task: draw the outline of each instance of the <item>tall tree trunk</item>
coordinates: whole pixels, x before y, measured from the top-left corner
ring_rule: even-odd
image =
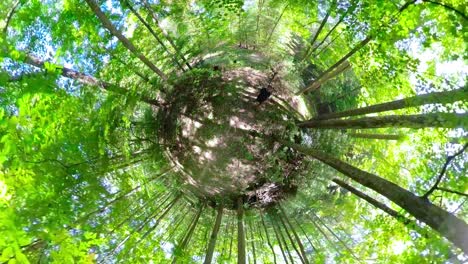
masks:
[[[286,4],[281,13],[280,14],[280,15],[276,20],[274,25],[266,41],[265,45],[269,45],[271,38],[282,17],[287,9],[289,5],[290,4]]]
[[[267,240],[267,243],[269,247],[271,250],[273,256],[274,262],[274,264],[276,264],[277,263],[276,258],[276,254],[275,252],[269,236],[268,230],[265,223],[263,214],[264,213],[260,212],[263,228],[264,228]]]
[[[154,72],[158,75],[165,81],[169,78],[155,65],[134,46],[132,42],[128,39],[119,31],[117,29],[107,17],[94,0],[85,0],[88,5],[96,15],[103,25],[111,34],[119,39],[126,48],[136,56],[147,66]]]
[[[333,119],[352,116],[368,114],[401,109],[411,107],[415,107],[428,104],[434,104],[438,103],[443,104],[452,103],[458,101],[468,101],[468,85],[466,87],[450,91],[437,92],[419,95],[414,96],[399,100],[374,105],[360,108],[333,113],[326,114],[317,116],[315,119],[320,120]]]
[[[312,55],[316,50],[317,48],[321,46],[336,28],[341,24],[348,13],[353,11],[355,8],[357,3],[354,1],[351,5],[346,11],[340,18],[339,20],[333,27],[324,37],[321,42],[316,45],[310,52]]]
[[[182,241],[176,246],[183,250],[184,250],[189,242],[196,227],[202,212],[205,206],[204,204],[201,204],[199,208],[195,217],[194,217],[192,222]],[[172,262],[173,264],[177,263],[177,257],[175,254]]]
[[[278,139],[277,141],[284,145],[317,159],[330,166],[340,172],[344,175],[384,196],[405,210],[412,215],[418,220],[425,223],[445,237],[455,245],[460,248],[466,253],[468,253],[468,225],[462,220],[452,214],[433,204],[429,201],[417,196],[411,192],[391,182],[376,175],[366,172],[347,163],[319,151],[283,140]]]
[[[340,60],[330,67],[324,72],[314,81],[308,86],[296,93],[296,95],[299,95],[311,90],[316,89],[318,88],[328,80],[334,77],[332,72],[336,69],[346,61],[353,55],[368,43],[372,38],[371,36],[368,36],[357,45],[343,57]],[[340,73],[340,71],[337,72]]]
[[[280,239],[282,242],[284,246],[286,252],[288,256],[291,263],[295,263],[295,262],[291,254],[291,251],[290,251],[285,238],[282,232],[281,228],[277,222],[277,218],[275,216],[275,221],[272,222],[273,226],[276,226]]]
[[[107,258],[112,255],[122,246],[133,236],[133,234],[140,232],[146,225],[148,223],[159,213],[158,209],[161,207],[159,205],[158,208],[147,217],[145,219],[138,227],[137,229],[132,232],[128,235],[122,240],[111,250],[106,254],[104,255],[102,261],[101,259],[100,263],[104,263]],[[179,199],[181,195],[179,193],[179,195],[175,197],[175,199],[166,206],[166,209],[174,203]],[[165,201],[161,203],[161,205],[165,203],[170,197],[170,195],[168,195],[166,200]]]
[[[171,57],[174,63],[183,71],[185,71],[185,70],[182,65],[181,65],[177,59],[177,55],[172,54],[172,53],[149,24],[138,12],[139,11],[135,10],[129,1],[130,0],[125,0],[125,2],[130,10],[138,19],[145,27],[156,40],[163,48],[167,54]]]
[[[323,120],[311,120],[299,123],[300,127],[332,129],[359,129],[382,128],[388,127],[401,128],[422,128],[431,127],[454,128],[461,128],[468,129],[468,113],[443,113],[440,112],[436,113],[432,113],[413,115],[395,115],[372,117],[365,117],[357,119],[349,119],[343,120],[339,119]]]
[[[306,255],[304,247],[300,239],[300,238],[294,228],[294,227],[289,220],[288,216],[286,215],[285,211],[281,205],[280,203],[279,206],[279,207],[282,214],[283,215],[286,222],[289,226],[290,227],[298,245],[300,249],[303,261],[307,264],[309,263],[309,262]]]
[[[168,33],[160,26],[158,17],[157,16],[150,5],[147,0],[142,0],[143,3],[146,8],[152,17],[153,20],[156,25],[160,30],[163,35],[168,41],[174,50],[176,54],[180,57],[189,69],[191,70],[192,68],[188,62],[185,57],[181,52],[179,48],[175,45],[175,43]]]
[[[389,140],[399,140],[403,139],[403,137],[402,135],[394,134],[378,134],[360,133],[347,133],[348,136],[356,138],[372,139]]]
[[[312,47],[313,48],[316,41],[322,30],[327,22],[333,8],[334,8],[336,1],[333,1],[330,6],[326,14],[322,20],[317,30],[312,39],[308,48],[305,52],[304,55],[303,60],[306,60],[310,55]]]
[[[276,227],[274,223],[272,223],[272,227],[274,231],[276,239],[280,248],[280,250],[282,254],[284,262],[287,264],[288,262],[285,252],[284,247],[283,249],[283,244],[281,240],[280,236]]]
[[[257,263],[255,243],[253,242],[255,241],[253,228],[252,221],[249,221],[248,228],[249,232],[248,233],[250,236],[249,240],[250,239],[252,250],[252,254],[253,264],[255,264]]]
[[[304,260],[304,258],[297,248],[295,244],[295,242],[290,233],[286,224],[281,215],[277,215],[277,217],[280,221],[290,242],[291,242],[291,245],[299,258],[302,264],[307,262]]]
[[[237,200],[237,229],[238,233],[237,237],[238,258],[237,264],[246,264],[246,257],[245,242],[244,221],[244,215],[243,200],[240,196]]]
[[[118,86],[114,84],[102,81],[94,77],[74,70],[66,67],[60,66],[55,66],[60,69],[60,74],[65,77],[75,80],[85,85],[93,86],[108,91],[117,93],[123,95],[128,96],[134,93],[126,89]],[[46,62],[35,56],[30,54],[26,54],[23,62],[30,65],[43,69],[45,69]],[[161,106],[161,104],[158,100],[147,97],[138,93],[136,93],[137,98],[142,101],[155,106]]]
[[[168,213],[173,207],[181,197],[180,193],[156,220],[156,223],[147,230],[140,239],[139,241],[141,241],[145,239],[152,231],[156,229],[160,222]]]
[[[399,221],[404,223],[406,225],[410,223],[411,221],[404,216],[399,213],[386,205],[380,202],[355,188],[341,180],[336,178],[332,180],[334,182],[343,188],[347,190],[371,204],[375,207],[383,211],[389,215],[393,217]]]
[[[220,205],[218,207],[216,221],[215,219],[215,224],[212,231],[209,244],[204,262],[204,264],[209,264],[212,262],[213,254],[215,249],[217,237],[221,224],[222,217],[223,213],[223,207],[224,206]]]

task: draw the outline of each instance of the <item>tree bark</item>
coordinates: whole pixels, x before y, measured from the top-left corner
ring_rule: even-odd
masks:
[[[359,129],[382,128],[388,127],[401,128],[425,128],[430,127],[453,128],[459,128],[468,129],[468,113],[443,113],[440,112],[436,113],[432,113],[413,115],[395,115],[371,117],[365,117],[357,119],[348,119],[344,120],[340,119],[322,120],[311,120],[299,123],[299,127],[330,129]]]
[[[244,223],[244,219],[243,200],[241,196],[237,200],[237,226],[238,232],[237,236],[238,258],[237,264],[246,264],[246,257],[245,242]]]
[[[378,134],[360,133],[347,133],[348,136],[356,138],[372,139],[389,140],[399,140],[403,139],[403,136],[401,135],[395,134]]]
[[[391,182],[376,175],[366,172],[347,163],[319,151],[286,141],[278,139],[277,141],[284,145],[292,148],[323,162],[340,172],[344,175],[384,196],[405,210],[412,215],[418,220],[425,223],[445,237],[455,245],[460,248],[466,253],[468,253],[468,225],[462,220],[452,214],[433,204],[429,201],[417,196],[411,192]]]
[[[224,206],[220,205],[218,207],[216,221],[215,219],[215,224],[212,231],[209,244],[204,262],[204,264],[209,264],[212,262],[213,254],[215,249],[217,237],[221,224],[222,217],[223,213],[223,207]]]
[[[468,85],[466,87],[450,91],[437,92],[419,95],[414,96],[399,100],[383,103],[361,108],[332,113],[327,114],[318,116],[313,119],[320,120],[333,119],[352,116],[368,114],[401,109],[405,108],[414,107],[420,106],[428,104],[434,104],[438,103],[443,104],[452,103],[458,101],[468,101]]]
[[[96,15],[103,25],[111,34],[119,39],[126,48],[136,56],[147,66],[154,72],[158,75],[165,81],[169,78],[155,65],[134,46],[132,42],[128,39],[119,31],[117,29],[107,17],[94,0],[85,0],[88,5]]]

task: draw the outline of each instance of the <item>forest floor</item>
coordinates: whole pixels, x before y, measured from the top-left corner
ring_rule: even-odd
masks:
[[[283,71],[278,66],[274,70],[279,72],[272,81],[273,72],[264,69],[260,70],[245,66],[237,67],[233,66],[218,66],[219,70],[206,73],[180,81],[173,93],[177,95],[172,103],[176,107],[167,110],[165,120],[175,133],[166,136],[166,141],[170,142],[167,154],[170,159],[185,176],[184,181],[195,194],[209,199],[228,199],[243,194],[254,203],[268,204],[283,196],[287,192],[295,189],[294,182],[302,164],[302,156],[273,142],[267,138],[257,137],[248,132],[253,130],[265,135],[283,135],[291,132],[292,123],[309,115],[304,109],[300,98],[295,97],[282,79]],[[270,82],[272,96],[261,105],[255,100],[261,88],[266,87]],[[188,83],[196,83],[199,87],[187,87]]]

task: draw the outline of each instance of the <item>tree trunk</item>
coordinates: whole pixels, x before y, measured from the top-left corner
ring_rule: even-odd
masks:
[[[172,39],[159,24],[159,20],[147,0],[142,0],[143,3],[146,8],[152,17],[154,22],[164,36],[172,47],[177,55],[181,58],[188,68],[191,70],[192,68],[186,59],[177,47]]]
[[[357,119],[349,119],[343,120],[339,119],[323,120],[311,120],[299,123],[299,127],[334,129],[359,129],[382,128],[388,127],[399,128],[423,128],[430,127],[453,128],[461,128],[468,129],[468,113],[443,113],[439,112],[437,113],[432,113],[413,115],[395,115],[372,117],[365,117]]]
[[[356,138],[374,139],[387,140],[400,140],[404,137],[401,135],[395,134],[378,134],[360,133],[347,133],[348,136]]]
[[[179,194],[164,211],[157,219],[155,224],[148,229],[139,240],[140,241],[144,240],[152,231],[156,229],[160,222],[168,213],[182,196],[183,195]],[[137,243],[138,245],[138,242]]]
[[[290,242],[291,242],[291,245],[299,258],[302,264],[307,262],[304,260],[304,258],[297,248],[295,244],[295,242],[290,233],[286,225],[286,224],[281,215],[278,215],[277,217],[280,221]]]
[[[268,233],[268,230],[265,223],[263,214],[264,213],[260,212],[263,228],[264,228],[267,240],[267,243],[272,252],[273,257],[274,261],[274,264],[278,263],[277,262],[276,259],[276,255]]]
[[[282,144],[319,160],[359,183],[375,191],[384,196],[405,210],[412,215],[418,220],[425,223],[445,237],[455,245],[460,248],[466,253],[468,253],[468,225],[462,220],[452,214],[433,204],[426,199],[422,199],[411,192],[391,182],[376,175],[366,172],[347,163],[319,151],[283,140],[277,140]]]
[[[280,250],[282,254],[284,262],[287,264],[288,262],[285,252],[284,248],[283,247],[281,239],[278,233],[278,231],[274,223],[272,223],[272,227],[274,231],[276,239],[280,248]]]
[[[126,89],[110,83],[99,80],[94,77],[74,70],[66,67],[60,66],[55,66],[61,70],[60,74],[65,77],[75,80],[83,84],[100,88],[104,90],[117,93],[123,95],[128,96],[134,93]],[[25,56],[24,63],[43,69],[45,69],[46,62],[37,57],[29,54]],[[155,106],[161,106],[161,104],[158,100],[149,98],[138,93],[135,95],[142,101]]]
[[[419,95],[399,100],[374,105],[366,107],[339,112],[326,114],[318,116],[314,119],[318,120],[333,119],[345,117],[375,113],[400,109],[419,106],[429,104],[434,104],[438,103],[443,104],[452,103],[458,101],[468,101],[468,86],[463,88],[450,91],[438,92],[431,93]]]
[[[189,229],[185,235],[183,239],[177,246],[178,247],[182,250],[184,250],[189,242],[196,227],[201,214],[204,208],[204,204],[201,204],[196,215],[193,220],[189,227]],[[175,254],[172,262],[173,264],[177,263],[177,257]]]
[[[354,10],[356,6],[356,2],[355,2],[351,4],[351,5],[346,11],[340,18],[339,20],[333,27],[325,36],[320,43],[315,46],[311,51],[310,53],[313,54],[316,50],[316,49],[322,45],[335,29],[341,24],[348,13],[353,11]]]
[[[345,62],[349,58],[353,55],[368,43],[372,38],[371,36],[368,36],[357,45],[349,52],[337,62],[320,75],[317,79],[308,86],[296,93],[296,95],[298,95],[303,94],[303,93],[313,89],[316,89],[326,82],[324,81],[332,78],[333,76],[332,72]]]
[[[317,30],[312,39],[308,48],[305,52],[304,55],[303,60],[305,60],[310,56],[311,50],[313,47],[318,37],[325,25],[330,15],[332,9],[335,5],[336,1],[333,1],[330,6],[325,16],[321,22]]]
[[[165,81],[169,78],[155,65],[146,57],[140,52],[138,50],[129,39],[128,39],[119,31],[117,29],[112,23],[106,16],[95,1],[96,0],[85,0],[88,5],[92,10],[101,22],[106,29],[114,36],[118,38],[126,48],[136,56],[147,66],[154,72],[158,75]]]
[[[282,207],[280,203],[279,206],[281,212],[284,217],[284,218],[291,229],[294,236],[299,246],[304,263],[308,264],[309,262],[306,255],[304,247],[300,239],[300,238],[294,228],[294,227],[289,220],[288,216],[286,215],[285,211]]]
[[[244,223],[244,219],[243,200],[240,196],[237,200],[237,226],[238,232],[237,237],[238,259],[237,263],[240,264],[246,264],[246,257],[245,242]]]
[[[215,249],[217,237],[221,224],[222,217],[223,213],[223,206],[219,204],[217,212],[217,215],[210,239],[210,240],[205,259],[204,264],[209,264],[212,262],[213,254]]]
[[[265,46],[269,45],[269,43],[273,34],[276,29],[276,28],[285,12],[289,5],[288,3],[283,9],[280,15],[276,20],[274,25],[266,41]]]
[[[277,227],[277,229],[280,239],[282,242],[284,246],[286,252],[288,256],[291,263],[295,263],[295,262],[291,254],[291,251],[290,251],[285,238],[280,227],[277,223],[277,220],[275,216],[275,221],[273,221],[272,225]]]
[[[347,190],[371,204],[375,207],[380,209],[389,215],[395,218],[399,221],[404,223],[405,225],[411,222],[412,221],[408,219],[404,216],[400,214],[386,205],[382,203],[362,192],[353,187],[341,180],[335,178],[335,179],[331,180],[343,188]]]
[[[176,55],[172,54],[170,50],[168,48],[149,24],[133,7],[129,1],[125,0],[125,2],[130,10],[138,19],[145,27],[156,40],[163,48],[167,54],[171,57],[173,61],[182,71],[186,71],[185,70],[182,65],[178,62],[177,57]]]

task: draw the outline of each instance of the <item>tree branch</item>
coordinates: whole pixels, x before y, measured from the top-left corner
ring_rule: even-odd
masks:
[[[442,168],[441,172],[440,172],[438,177],[435,183],[430,189],[430,190],[425,193],[422,197],[422,198],[427,199],[437,188],[438,190],[438,184],[441,182],[444,175],[448,167],[453,159],[458,156],[462,154],[468,147],[468,143],[467,143],[457,152],[453,155],[447,157],[446,161]]]

